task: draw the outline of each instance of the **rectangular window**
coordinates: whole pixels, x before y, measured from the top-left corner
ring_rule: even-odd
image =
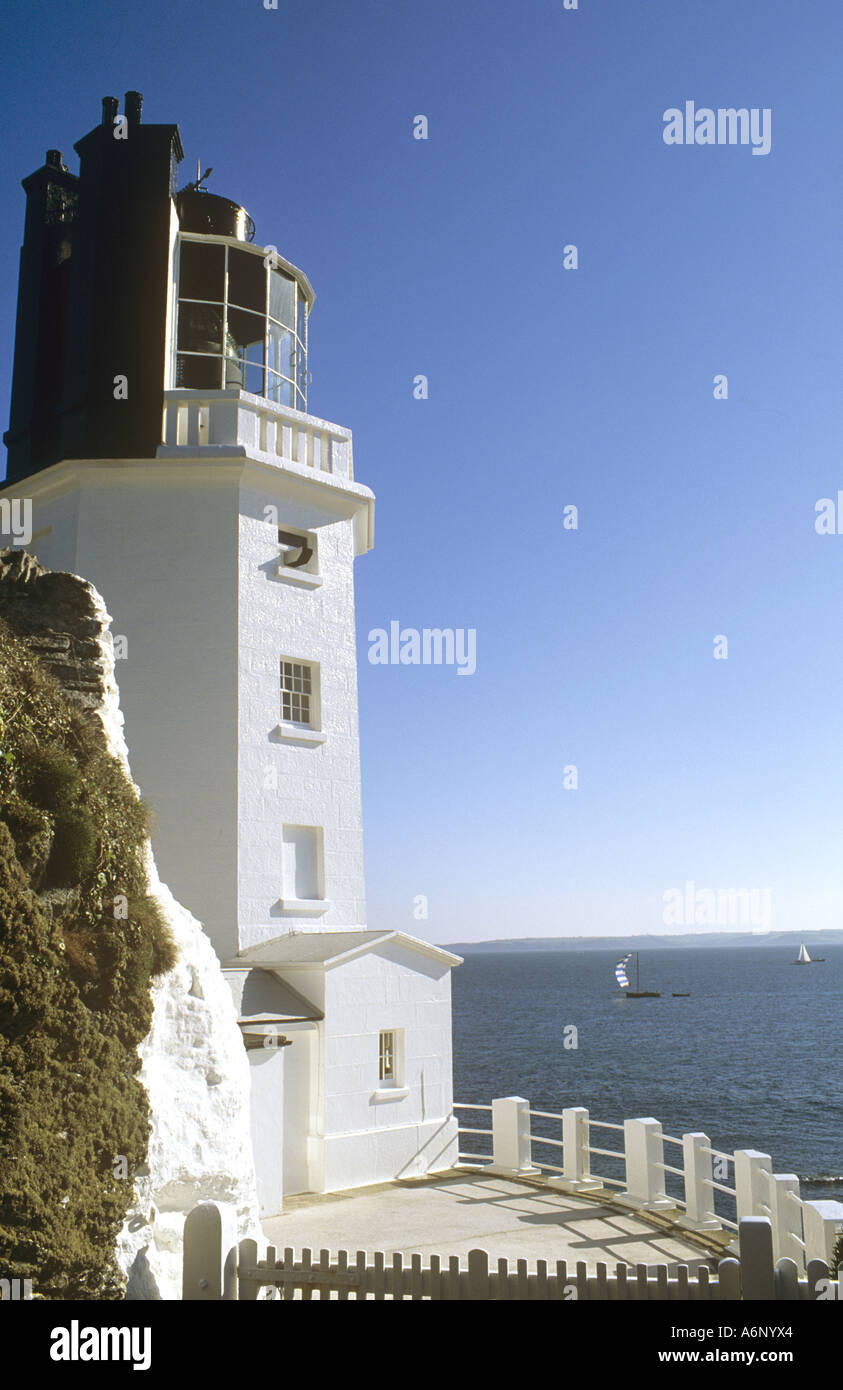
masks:
[[[310,665],[281,658],[281,697],[282,707],[281,714],[283,722],[312,726],[313,672]]]
[[[380,1031],[379,1062],[379,1081],[396,1081],[396,1038],[394,1030]]]
[[[323,834],[321,827],[294,825],[283,825],[282,830],[282,868],[283,898],[288,901],[314,903],[324,899]]]

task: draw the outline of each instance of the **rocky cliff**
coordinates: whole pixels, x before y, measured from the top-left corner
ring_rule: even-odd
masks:
[[[242,1235],[259,1231],[256,1187],[250,1135],[249,1068],[231,996],[212,948],[200,925],[159,880],[148,840],[144,848],[148,894],[154,899],[176,947],[176,965],[152,983],[152,1027],[140,1047],[140,1080],[148,1095],[151,1126],[147,1161],[134,1170],[134,1198],[118,1241],[117,1260],[127,1279],[126,1296],[133,1299],[179,1298],[181,1289],[181,1233],[185,1215],[196,1202],[212,1198],[236,1205]],[[51,573],[24,552],[0,551],[0,617],[47,669],[68,696],[99,722],[107,750],[130,775],[107,610],[100,595],[79,576]]]

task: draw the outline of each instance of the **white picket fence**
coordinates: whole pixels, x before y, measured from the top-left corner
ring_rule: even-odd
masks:
[[[461,1164],[512,1177],[545,1176],[549,1185],[573,1193],[616,1188],[615,1201],[636,1210],[676,1214],[676,1227],[691,1232],[737,1231],[743,1218],[762,1217],[770,1222],[775,1260],[790,1259],[803,1275],[812,1260],[831,1261],[835,1241],[843,1226],[843,1204],[836,1201],[803,1201],[797,1175],[774,1173],[770,1155],[751,1149],[730,1154],[714,1149],[707,1134],[693,1131],[677,1138],[663,1133],[661,1123],[653,1117],[629,1119],[620,1124],[592,1120],[586,1107],[571,1107],[559,1113],[531,1110],[528,1099],[508,1096],[483,1105],[454,1104],[454,1111],[491,1113],[491,1127],[459,1125]],[[619,1148],[606,1148],[592,1142],[595,1130],[622,1135]],[[594,1171],[592,1158],[608,1161],[625,1173],[624,1178]],[[473,1150],[477,1148],[476,1136],[482,1136],[486,1152],[462,1150],[463,1136],[470,1136]],[[536,1133],[534,1122],[556,1122],[556,1134]],[[536,1148],[550,1150],[558,1162],[535,1160]],[[670,1145],[677,1162],[665,1163],[665,1145]],[[668,1174],[681,1192],[668,1193]],[[735,1216],[723,1213],[726,1204]]]
[[[585,1262],[537,1260],[532,1270],[526,1260],[491,1262],[484,1249],[471,1250],[464,1265],[459,1256],[412,1256],[320,1251],[318,1258],[306,1247],[298,1256],[288,1247],[279,1259],[275,1248],[268,1245],[260,1258],[256,1240],[236,1240],[236,1209],[210,1201],[193,1209],[185,1222],[183,1296],[185,1301],[256,1300],[262,1289],[278,1290],[283,1299],[462,1301],[584,1301],[843,1300],[843,1265],[833,1279],[826,1262],[812,1259],[802,1277],[793,1259],[774,1260],[771,1221],[762,1217],[742,1218],[739,1231],[740,1257],[721,1260],[715,1273],[703,1265],[692,1273],[685,1264],[676,1267],[598,1263],[591,1273]]]

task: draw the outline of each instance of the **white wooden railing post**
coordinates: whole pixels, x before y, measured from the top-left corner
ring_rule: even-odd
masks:
[[[684,1228],[692,1230],[707,1230],[720,1228],[720,1223],[715,1212],[713,1180],[713,1159],[709,1137],[700,1131],[683,1134],[683,1161],[685,1189],[685,1213],[677,1223]]]
[[[185,1219],[183,1235],[183,1288],[182,1297],[184,1301],[231,1301],[237,1299],[237,1212],[235,1207],[226,1203],[205,1202],[192,1209]]]
[[[803,1223],[806,1248],[806,1262],[813,1259],[824,1261],[831,1271],[833,1249],[838,1236],[843,1226],[843,1204],[834,1200],[819,1200],[803,1202]]]
[[[772,1161],[770,1155],[755,1150],[740,1150],[734,1154],[737,1216],[738,1224],[743,1217],[758,1216],[771,1218],[772,1214],[769,1202]]]
[[[801,1203],[793,1199],[799,1197],[799,1178],[794,1174],[772,1174],[769,1188],[773,1241],[774,1259],[790,1258],[796,1262],[798,1268],[803,1268],[805,1255],[801,1244],[802,1234],[802,1220]]]
[[[508,1097],[492,1100],[493,1157],[491,1171],[510,1176],[536,1174],[540,1171],[533,1166],[531,1158],[530,1109],[529,1101],[520,1097]]]
[[[548,1183],[565,1191],[589,1191],[601,1189],[601,1180],[591,1176],[590,1169],[589,1138],[589,1110],[583,1107],[565,1108],[562,1113],[563,1175],[549,1177]]]
[[[624,1148],[626,1163],[626,1191],[617,1198],[622,1204],[640,1209],[655,1210],[673,1207],[675,1203],[664,1191],[664,1148],[661,1123],[652,1117],[624,1120]]]

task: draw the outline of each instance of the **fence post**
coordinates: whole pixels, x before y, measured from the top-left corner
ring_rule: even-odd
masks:
[[[806,1263],[812,1259],[824,1261],[831,1270],[833,1249],[838,1235],[843,1227],[843,1204],[835,1200],[818,1200],[803,1202],[803,1219]]]
[[[624,1120],[624,1150],[626,1162],[626,1191],[617,1198],[621,1204],[644,1210],[656,1210],[675,1207],[675,1201],[664,1192],[664,1148],[661,1123],[652,1117]]]
[[[244,1271],[255,1270],[259,1262],[257,1241],[251,1237],[239,1241],[238,1254],[238,1301],[253,1301],[258,1299],[261,1287],[260,1282],[252,1278],[244,1277]]]
[[[743,1217],[758,1216],[773,1218],[769,1203],[772,1162],[770,1155],[755,1150],[741,1150],[734,1153],[737,1216],[738,1224]]]
[[[773,1256],[771,1221],[767,1217],[747,1216],[739,1219],[739,1239],[742,1294],[745,1301],[773,1301],[775,1297],[775,1274]]]
[[[681,1227],[692,1230],[708,1230],[721,1228],[714,1207],[714,1189],[710,1184],[713,1180],[713,1161],[709,1136],[701,1132],[693,1132],[683,1135],[683,1163],[685,1178],[685,1213],[677,1223]]]
[[[793,1199],[799,1197],[799,1178],[794,1174],[773,1174],[770,1180],[770,1202],[773,1237],[774,1257],[776,1261],[786,1258],[794,1260],[800,1269],[804,1264],[805,1252],[800,1242],[802,1238],[802,1223],[801,1204]]]
[[[602,1182],[590,1174],[589,1133],[589,1110],[583,1107],[565,1108],[562,1113],[563,1175],[552,1175],[547,1183],[566,1191],[592,1191],[602,1188]]]
[[[775,1295],[776,1301],[799,1301],[800,1297],[799,1270],[797,1264],[792,1258],[784,1257],[778,1260],[775,1267],[774,1276]]]
[[[467,1288],[467,1298],[472,1301],[484,1301],[490,1299],[489,1259],[486,1251],[474,1248],[468,1252]]]
[[[231,1301],[237,1299],[237,1211],[231,1204],[206,1202],[192,1209],[185,1219],[183,1237],[183,1287],[182,1300],[187,1301]]]
[[[740,1301],[741,1295],[741,1269],[740,1260],[733,1258],[723,1258],[718,1265],[718,1297],[722,1300]]]
[[[508,1176],[538,1174],[539,1170],[533,1166],[531,1158],[531,1146],[529,1101],[520,1097],[508,1097],[492,1100],[493,1155],[491,1171]]]

